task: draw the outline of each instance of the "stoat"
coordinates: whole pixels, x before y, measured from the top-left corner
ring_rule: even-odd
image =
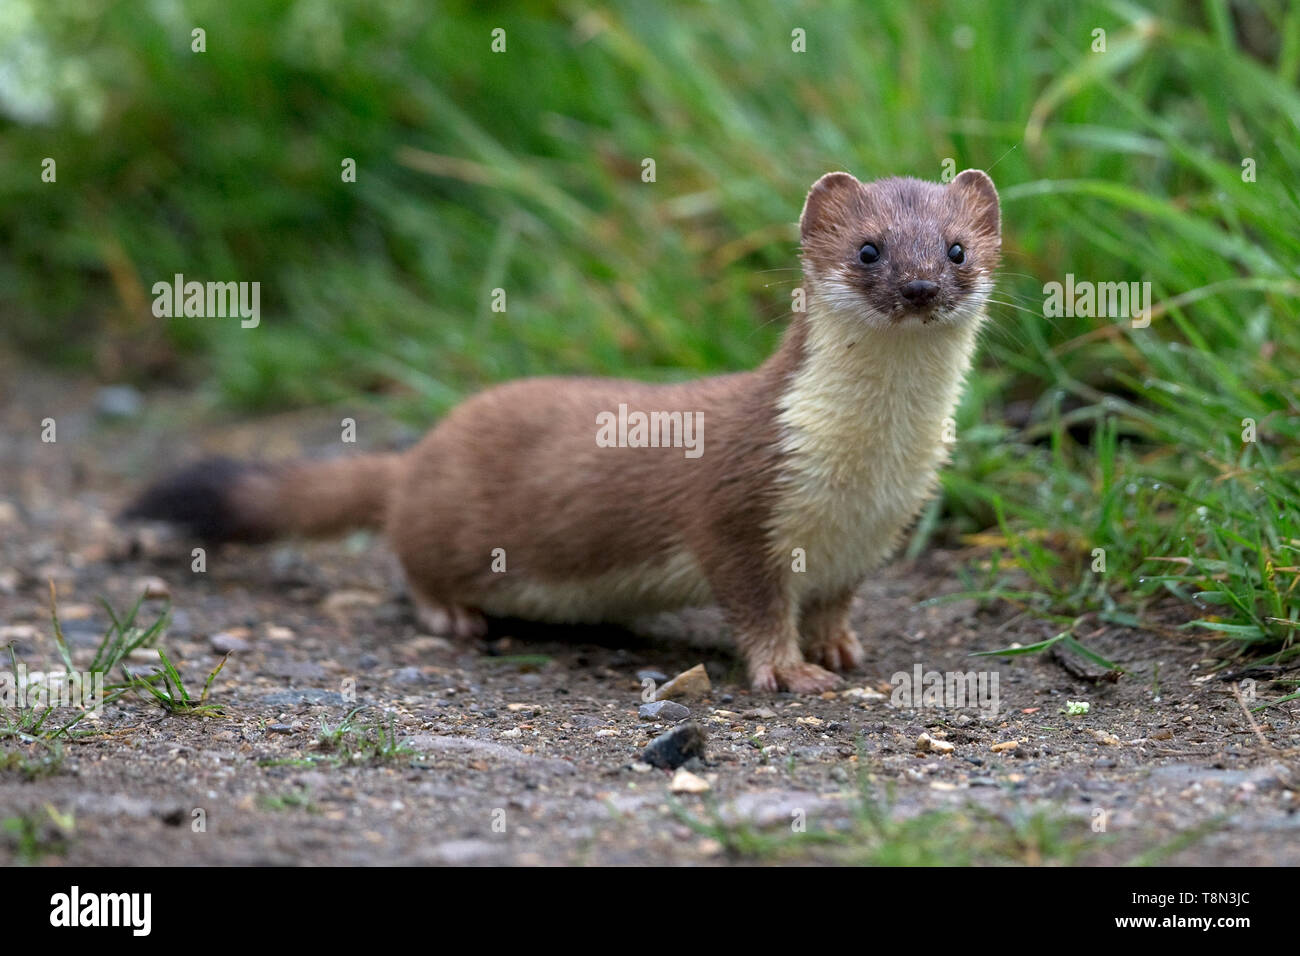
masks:
[[[931,493],[947,453],[943,427],[959,400],[1000,257],[1000,211],[995,185],[983,171],[966,170],[944,185],[897,177],[864,183],[841,171],[823,175],[808,192],[800,221],[806,311],[796,312],[776,352],[756,370],[667,385],[598,378],[535,378],[495,386],[464,401],[409,451],[331,461],[259,464],[214,460],[197,463],[149,488],[127,514],[176,522],[202,538],[257,540],[284,534],[326,534],[361,525],[382,529],[402,564],[424,626],[438,633],[471,638],[484,632],[486,615],[562,623],[629,621],[652,612],[716,603],[722,610],[756,691],[823,692],[863,658],[848,615],[853,592],[887,557]]]

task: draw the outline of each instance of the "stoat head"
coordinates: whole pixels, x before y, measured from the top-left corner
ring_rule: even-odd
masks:
[[[804,272],[813,299],[822,308],[881,329],[901,329],[958,325],[979,320],[991,290],[1001,246],[999,199],[994,184],[985,172],[969,168],[944,185],[907,178],[888,178],[864,184],[844,171],[829,173],[815,183],[807,196],[800,223]]]

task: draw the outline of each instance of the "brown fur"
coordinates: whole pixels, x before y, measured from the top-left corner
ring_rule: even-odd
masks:
[[[536,595],[573,594],[572,607],[545,610],[540,616],[555,620],[619,620],[680,605],[679,592],[638,584],[689,560],[703,577],[702,595],[720,604],[757,688],[814,691],[835,683],[831,673],[858,665],[862,651],[848,624],[851,587],[791,602],[787,561],[774,559],[768,538],[785,471],[780,405],[807,357],[810,324],[817,314],[796,314],[778,350],[757,370],[673,385],[581,378],[539,378],[498,385],[463,402],[408,453],[250,470],[235,479],[217,511],[242,538],[280,533],[329,533],[351,526],[383,527],[427,620],[442,631],[477,633],[482,613],[514,615]],[[909,180],[888,180],[866,186],[844,173],[829,174],[811,188],[801,220],[805,271],[813,291],[830,275],[848,277],[874,309],[892,314],[902,311],[894,286],[906,277],[933,277],[942,283],[944,301],[960,303],[974,276],[991,274],[1000,242],[996,193],[984,173],[966,172],[947,188]],[[596,443],[597,415],[622,405],[634,410],[703,412],[704,455],[689,459],[679,447],[601,447]],[[957,232],[978,261],[967,270],[944,268],[938,244]],[[888,270],[864,270],[856,263],[857,247],[868,239],[892,244]],[[135,514],[173,519],[146,494]],[[504,552],[506,571],[493,570],[493,556]],[[184,493],[168,486],[169,501]]]
[[[233,508],[269,537],[283,534],[330,535],[357,527],[382,527],[387,518],[392,488],[399,479],[402,458],[394,453],[318,462],[294,462],[255,472],[235,483],[231,490]]]

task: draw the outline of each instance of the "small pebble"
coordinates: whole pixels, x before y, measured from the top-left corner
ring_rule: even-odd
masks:
[[[674,701],[665,700],[642,704],[639,709],[639,718],[646,721],[656,721],[660,720],[674,722],[682,720],[690,716],[690,709]]]
[[[236,635],[226,632],[220,632],[209,637],[209,643],[215,653],[222,654],[246,651],[251,646],[247,641]]]
[[[916,743],[916,749],[921,752],[950,753],[955,750],[955,745],[948,741],[931,737],[928,733],[922,733],[919,737]]]
[[[34,641],[40,639],[40,631],[32,625],[20,624],[22,625],[12,625],[0,626],[0,644],[7,644],[11,642],[28,641]]]
[[[655,695],[655,700],[664,700],[680,697],[694,697],[703,696],[711,691],[711,683],[703,665],[699,664],[694,667],[678,675],[658,688]]]
[[[134,585],[134,590],[138,593],[142,593],[145,600],[166,599],[170,598],[171,594],[168,584],[160,577],[152,576],[137,579]]]
[[[405,642],[405,646],[411,651],[418,654],[438,652],[446,652],[454,650],[454,645],[446,638],[436,636],[422,635],[413,638]]]
[[[675,773],[669,786],[672,793],[682,793],[697,794],[707,792],[710,788],[709,782],[684,768],[680,768]]]
[[[140,392],[130,385],[114,385],[98,389],[95,400],[95,409],[97,414],[106,418],[133,418],[139,415],[145,403]]]

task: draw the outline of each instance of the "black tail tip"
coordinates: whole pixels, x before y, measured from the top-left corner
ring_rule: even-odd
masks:
[[[122,520],[152,520],[172,523],[206,541],[258,540],[267,537],[266,532],[253,526],[238,504],[235,492],[241,481],[266,470],[264,466],[223,457],[212,457],[192,463],[148,486],[120,515]]]

